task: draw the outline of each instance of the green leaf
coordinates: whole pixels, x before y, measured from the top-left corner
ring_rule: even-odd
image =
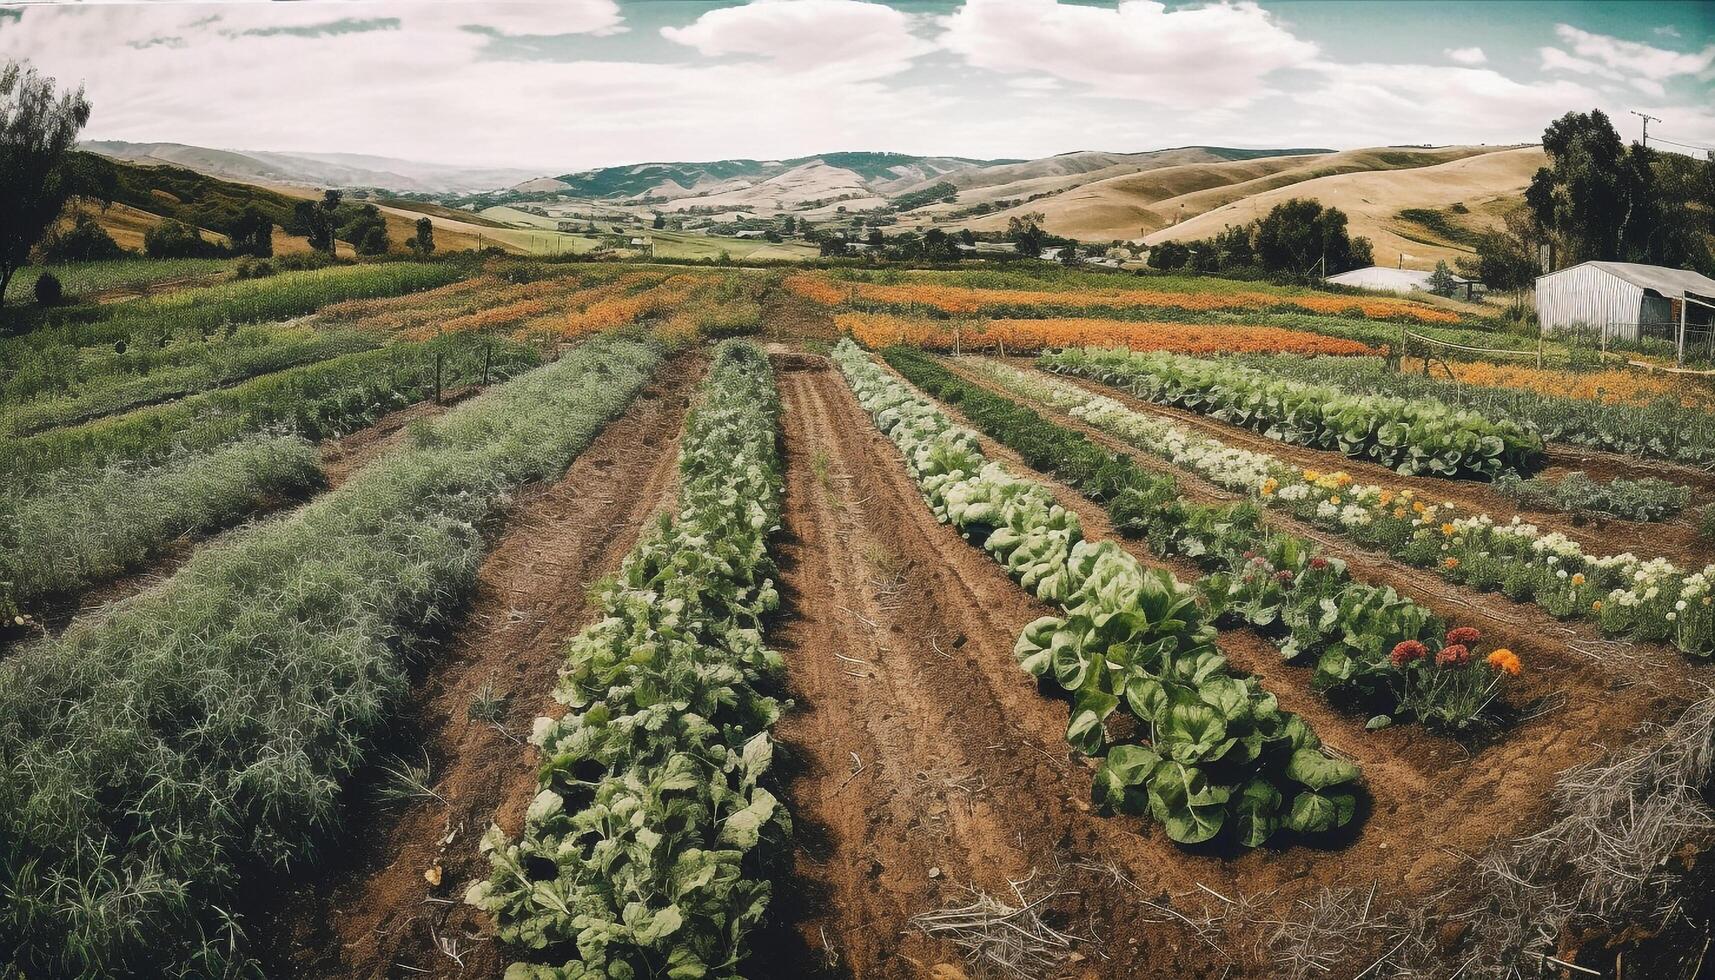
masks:
[[[1334,786],[1355,781],[1359,778],[1359,770],[1351,763],[1325,755],[1319,749],[1303,748],[1294,752],[1285,770],[1287,777],[1312,789],[1321,790]]]
[[[1325,794],[1312,791],[1301,792],[1295,799],[1284,823],[1286,828],[1299,833],[1319,833],[1339,828],[1350,822],[1356,811],[1356,797],[1347,791]]]

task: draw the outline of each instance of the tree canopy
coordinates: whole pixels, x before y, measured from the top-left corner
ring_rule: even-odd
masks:
[[[0,174],[5,174],[6,190],[0,197],[0,305],[14,272],[27,263],[30,251],[57,219],[76,188],[76,175],[66,163],[82,127],[87,123],[91,109],[81,87],[75,91],[58,91],[53,79],[41,76],[34,68],[18,62],[0,64]]]

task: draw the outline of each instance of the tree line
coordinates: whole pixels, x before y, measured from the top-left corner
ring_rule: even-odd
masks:
[[[1373,264],[1373,248],[1368,238],[1349,236],[1347,216],[1339,208],[1325,207],[1316,200],[1294,198],[1275,206],[1266,216],[1244,225],[1227,225],[1220,233],[1200,240],[1161,242],[1151,248],[1147,264],[1162,271],[1186,270],[1202,273],[1255,274],[1306,282]]]

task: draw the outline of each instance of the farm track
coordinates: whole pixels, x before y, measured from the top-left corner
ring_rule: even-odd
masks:
[[[1469,857],[1545,824],[1556,779],[1564,768],[1592,759],[1647,719],[1665,719],[1686,697],[1631,683],[1620,664],[1613,668],[1555,649],[1552,639],[1528,648],[1543,657],[1533,668],[1543,674],[1534,693],[1564,695],[1565,704],[1520,723],[1487,744],[1466,746],[1407,724],[1368,733],[1361,718],[1338,712],[1309,688],[1309,670],[1284,664],[1270,641],[1250,629],[1221,630],[1220,645],[1237,668],[1255,673],[1287,709],[1301,713],[1330,746],[1352,757],[1364,768],[1368,800],[1362,825],[1350,842],[1228,855],[1174,847],[1155,829],[1132,817],[1088,817],[1080,803],[1071,823],[1098,827],[1059,835],[1061,861],[1113,861],[1151,898],[1188,892],[1199,882],[1227,895],[1274,892],[1266,901],[1278,906],[1313,893],[1319,886],[1379,887],[1377,901],[1428,898],[1448,888],[1468,888]],[[1064,759],[1064,703],[1039,696],[1010,657],[1010,640],[1029,617],[1016,613],[976,634],[988,640],[965,647],[973,661],[979,657],[989,690],[1023,694],[1037,705],[1008,703],[1008,716],[985,721],[976,730],[991,745],[1025,718],[1036,719],[1029,730],[1038,744]],[[862,528],[910,528],[913,522],[968,557],[942,552],[946,569],[1006,584],[1011,602],[1032,605],[996,564],[933,522],[891,446],[877,435],[872,440],[898,471],[888,479],[913,506],[910,524],[894,513],[859,513],[857,539],[845,538],[843,551],[862,555]],[[1114,538],[1147,565],[1171,568],[1183,578],[1195,573],[1187,564],[1160,560],[1137,543],[1118,539],[1103,509],[1025,464],[1012,452],[984,438],[985,453],[1053,490],[1061,503],[1078,513],[1090,538]],[[849,707],[852,685],[833,673],[834,703],[853,715],[818,724],[816,739],[833,738],[901,706],[909,709],[910,728],[944,749],[949,741],[918,707],[892,693],[875,697],[872,707]],[[1112,935],[1118,921],[1133,922],[1140,914],[1135,897],[1119,896],[1119,913],[1089,900],[1103,885],[1072,874],[1059,884],[1084,896],[1068,923],[1091,921],[1098,934]],[[1012,818],[1051,819],[1048,808],[1087,798],[1087,773],[1076,773],[1072,790],[1063,790],[1065,774],[1048,771],[1060,781],[1054,792],[1030,791],[1001,807]],[[1134,975],[1221,976],[1204,946],[1200,955],[1180,963],[1134,956]],[[836,784],[850,773],[849,751],[817,745],[823,782]],[[969,682],[950,686],[932,712],[969,711],[982,689]],[[875,882],[856,881],[833,888],[831,900],[848,910],[874,898]],[[909,604],[948,603],[950,589],[910,581],[902,591]],[[847,854],[835,847],[822,880],[866,863],[862,850]],[[848,825],[864,826],[863,805],[851,801],[827,808]],[[949,677],[949,664],[936,664],[932,653],[907,663]],[[819,948],[818,922],[813,918],[799,927],[805,945]],[[893,920],[859,920],[878,939],[892,933]],[[846,422],[831,432],[812,432],[812,438],[831,447]],[[799,719],[820,715],[827,702],[809,691],[813,707]],[[863,635],[836,622],[826,629],[831,637]],[[1019,837],[1042,864],[1051,851]],[[1108,963],[1101,976],[1133,976]],[[886,652],[846,650],[847,655],[866,659]],[[1001,607],[991,600],[977,603],[986,616]],[[880,494],[866,487],[866,510]],[[802,400],[788,387],[788,406]],[[936,852],[944,871],[950,862],[944,852]],[[1158,940],[1166,925],[1149,924]],[[1005,784],[988,778],[990,793]],[[975,560],[988,574],[968,568]],[[1192,895],[1194,909],[1207,901]],[[929,813],[921,804],[908,812]]]
[[[679,433],[706,364],[700,352],[666,362],[624,415],[608,426],[559,481],[523,492],[508,515],[504,531],[481,565],[471,607],[447,645],[416,681],[395,725],[398,752],[410,762],[428,756],[436,798],[384,806],[360,799],[351,813],[352,839],[331,860],[268,907],[250,911],[263,930],[271,976],[297,978],[496,977],[507,964],[477,912],[461,902],[466,885],[490,873],[475,844],[492,821],[516,835],[535,789],[537,754],[525,741],[536,716],[559,710],[547,697],[556,683],[562,647],[590,618],[589,588],[616,569],[654,515],[673,502]],[[467,714],[472,701],[488,683],[506,695],[504,732]],[[442,869],[439,886],[424,876],[432,868]]]
[[[1615,554],[1628,551],[1643,557],[1665,557],[1687,567],[1700,567],[1708,561],[1708,544],[1699,541],[1689,519],[1657,523],[1635,522],[1606,518],[1579,526],[1565,512],[1524,510],[1483,483],[1423,476],[1402,476],[1389,468],[1332,451],[1291,445],[1192,411],[1148,402],[1120,388],[1070,375],[1054,374],[1055,378],[1115,399],[1133,411],[1161,417],[1234,446],[1272,454],[1289,463],[1325,471],[1344,470],[1360,481],[1396,488],[1411,488],[1427,500],[1454,502],[1474,512],[1489,514],[1501,523],[1515,515],[1542,528],[1559,531],[1583,545],[1589,554]],[[1551,447],[1544,475],[1552,479],[1581,468],[1596,478],[1651,475],[1686,482],[1699,471],[1632,463],[1628,468],[1619,467],[1614,456],[1558,446]],[[1013,366],[1034,371],[1034,360],[1007,358]]]

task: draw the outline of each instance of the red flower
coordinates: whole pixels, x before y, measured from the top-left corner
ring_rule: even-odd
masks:
[[[1294,576],[1290,570],[1280,570],[1276,575],[1277,580],[1283,583],[1291,582]]]
[[[1402,667],[1411,662],[1422,659],[1428,656],[1428,650],[1422,643],[1416,640],[1406,640],[1397,644],[1393,649],[1390,655],[1390,662],[1397,667]]]
[[[1453,628],[1446,633],[1447,644],[1463,645],[1468,646],[1476,644],[1481,638],[1480,631],[1472,627],[1465,626]]]
[[[1320,570],[1327,568],[1329,563],[1323,558],[1319,557],[1315,557],[1310,560],[1309,565],[1311,569]]]
[[[1470,651],[1468,647],[1462,644],[1453,644],[1443,648],[1436,656],[1436,664],[1441,667],[1462,667],[1469,663],[1470,657]],[[1452,632],[1460,632],[1456,630]]]

